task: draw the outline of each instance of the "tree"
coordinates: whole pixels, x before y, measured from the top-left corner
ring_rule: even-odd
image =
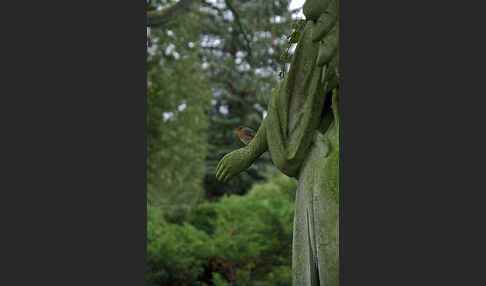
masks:
[[[271,166],[269,156],[264,156],[246,172],[241,174],[229,184],[221,183],[216,180],[214,174],[217,162],[225,154],[241,144],[236,136],[236,128],[242,125],[253,127],[259,126],[264,115],[268,96],[279,80],[279,74],[286,62],[280,58],[286,46],[286,36],[290,31],[292,19],[292,12],[288,10],[289,0],[255,2],[244,0],[223,0],[194,2],[183,0],[178,2],[153,0],[149,2],[148,21],[154,25],[153,30],[168,30],[167,25],[182,24],[177,16],[189,13],[199,19],[201,42],[200,59],[203,63],[204,75],[211,86],[212,104],[209,111],[210,127],[208,131],[209,149],[206,159],[206,169],[204,179],[204,187],[209,198],[216,198],[224,194],[245,194],[253,182],[262,180],[265,169]]]
[[[151,26],[151,27],[159,25],[159,26],[167,24],[167,23],[188,10],[191,5],[197,1],[193,0],[182,0],[180,1],[160,10],[155,10],[147,11],[147,26]]]
[[[204,173],[204,161],[207,151],[207,136],[208,120],[205,111],[209,105],[209,89],[198,58],[199,53],[200,21],[199,15],[189,12],[184,14],[176,21],[168,23],[161,28],[148,30],[147,79],[147,182],[149,204],[163,207],[170,212],[189,206],[203,197],[202,180]],[[150,1],[149,6],[153,9],[158,6],[170,3],[163,1]]]
[[[265,111],[266,101],[272,89],[277,86],[279,72],[285,62],[279,58],[286,46],[286,36],[289,32],[291,27],[291,13],[288,9],[289,0],[264,1],[234,0],[216,0],[211,3],[207,2],[203,3],[201,10],[205,15],[202,21],[202,58],[205,63],[205,75],[211,82],[213,97],[210,113],[209,151],[206,161],[206,174],[204,180],[206,192],[210,198],[232,193],[241,194],[246,193],[252,183],[263,179],[263,172],[270,162],[269,157],[265,156],[254,164],[247,172],[241,173],[229,183],[218,182],[215,177],[215,170],[217,163],[222,156],[232,150],[242,145],[236,135],[236,128],[242,125],[255,128],[261,123]]]

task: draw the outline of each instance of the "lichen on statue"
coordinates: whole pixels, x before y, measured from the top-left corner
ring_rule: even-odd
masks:
[[[307,20],[311,20],[315,21],[325,12],[329,5],[331,1],[327,0],[307,0],[304,4],[303,8],[303,12],[306,17]]]
[[[339,215],[338,186],[339,136],[338,81],[336,73],[338,63],[337,45],[338,47],[337,2],[333,0],[329,1],[307,0],[304,6],[304,12],[308,20],[301,35],[293,56],[289,71],[281,83],[272,93],[268,108],[268,114],[251,142],[246,146],[225,155],[218,165],[216,177],[221,180],[226,181],[233,176],[246,169],[263,153],[268,150],[276,167],[286,175],[298,179],[298,186],[294,222],[292,258],[293,285],[313,285],[338,286],[338,227]]]

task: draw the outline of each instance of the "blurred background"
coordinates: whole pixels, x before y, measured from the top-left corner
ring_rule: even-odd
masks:
[[[256,130],[265,116],[268,97],[281,80],[281,72],[288,70],[289,58],[282,55],[293,50],[287,38],[292,32],[292,25],[304,17],[301,10],[304,0],[177,0],[149,0],[147,4],[149,19],[147,31],[147,253],[149,285],[291,285],[291,257],[293,210],[296,181],[279,173],[272,164],[267,152],[248,169],[225,184],[215,180],[215,169],[219,160],[227,153],[243,146],[236,133],[236,128],[243,125]],[[179,9],[182,2],[189,3],[183,9]],[[168,8],[177,12],[167,15]]]

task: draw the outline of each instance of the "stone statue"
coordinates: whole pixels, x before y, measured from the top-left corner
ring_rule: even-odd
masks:
[[[244,147],[231,152],[223,157],[217,166],[216,175],[219,180],[226,181],[233,176],[245,170],[261,155],[268,149],[275,165],[285,174],[298,180],[296,199],[293,235],[292,260],[293,285],[338,286],[339,212],[339,123],[338,100],[338,0],[306,0],[303,10],[307,20],[302,31],[288,72],[281,83],[273,92],[269,102],[268,113],[252,140]]]

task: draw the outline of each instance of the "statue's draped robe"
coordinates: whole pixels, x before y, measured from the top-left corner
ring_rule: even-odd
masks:
[[[295,51],[290,70],[280,86],[274,92],[270,100],[266,131],[268,146],[274,164],[285,174],[298,179],[295,210],[292,257],[293,285],[315,285],[338,286],[338,228],[339,222],[338,189],[338,167],[339,149],[338,138],[339,126],[337,104],[333,102],[331,111],[324,111],[327,90],[322,73],[328,74],[324,68],[316,65],[320,44],[312,42],[312,24],[307,23]]]

